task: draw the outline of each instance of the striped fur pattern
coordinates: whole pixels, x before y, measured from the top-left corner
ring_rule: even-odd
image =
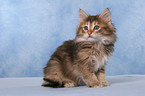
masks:
[[[110,56],[112,56],[112,52],[114,51],[114,44],[116,40],[115,29],[112,23],[111,22],[111,14],[109,10],[110,9],[105,9],[102,13],[101,15],[92,16],[88,15],[82,10],[81,9],[79,13],[80,17],[80,23],[79,23],[75,39],[74,40],[66,41],[59,47],[56,50],[52,55],[45,68],[44,69],[44,80],[45,82],[41,85],[45,86],[52,87],[70,87],[86,85],[90,87],[101,87],[108,86],[109,84],[107,80],[105,80],[105,65],[107,62]]]

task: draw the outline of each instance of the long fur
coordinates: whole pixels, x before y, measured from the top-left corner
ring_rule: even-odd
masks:
[[[112,52],[114,51],[114,43],[116,40],[115,29],[112,23],[111,22],[111,14],[109,10],[110,9],[105,9],[102,13],[101,15],[92,16],[88,15],[82,10],[80,10],[80,22],[78,26],[76,37],[74,40],[66,41],[59,47],[56,50],[52,55],[45,68],[44,69],[44,82],[43,86],[56,87],[71,87],[83,85],[86,85],[90,87],[98,87],[108,86],[109,84],[105,79],[105,65],[107,62],[110,56],[112,56]],[[95,25],[99,26],[99,27],[98,31],[93,29]],[[84,29],[84,26],[88,26],[89,29],[87,30]]]

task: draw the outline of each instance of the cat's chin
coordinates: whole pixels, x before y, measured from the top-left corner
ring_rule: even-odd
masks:
[[[90,37],[86,40],[90,42],[95,42],[99,41],[99,40],[95,38]]]
[[[77,39],[76,37],[75,42],[87,42],[85,41],[91,42],[95,42],[100,41],[98,39],[90,37],[86,38],[80,37],[78,38]]]

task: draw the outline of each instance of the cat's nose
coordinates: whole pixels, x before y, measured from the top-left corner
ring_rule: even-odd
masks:
[[[89,37],[91,37],[92,32],[90,32],[92,31],[88,32]]]

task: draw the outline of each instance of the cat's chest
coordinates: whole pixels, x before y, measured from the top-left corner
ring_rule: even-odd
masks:
[[[105,53],[104,55],[104,50],[103,52],[104,48],[103,46],[98,44],[99,45],[95,45],[90,49],[89,53],[90,51],[89,55],[90,54],[89,58],[93,71],[98,71],[98,69],[102,68],[104,66],[108,59],[108,55],[107,57]]]
[[[99,42],[95,44],[86,43],[82,45],[78,51],[77,58],[78,56],[78,60],[76,61],[78,61],[85,64],[89,64],[90,69],[92,69],[94,71],[98,71],[98,69],[102,68],[104,66],[108,59],[108,57],[104,52],[104,45],[103,47],[102,43],[99,43]]]

